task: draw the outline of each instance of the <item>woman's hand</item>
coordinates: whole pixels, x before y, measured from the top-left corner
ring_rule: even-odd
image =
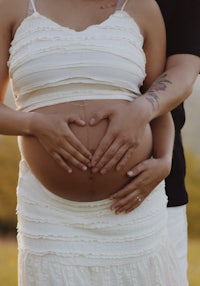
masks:
[[[95,113],[89,123],[92,126],[96,126],[101,120],[105,119],[109,119],[109,124],[106,133],[100,143],[94,154],[91,162],[92,170],[95,173],[99,171],[103,174],[110,170],[112,168],[116,166],[117,171],[121,170],[125,165],[131,156],[135,148],[139,145],[144,133],[145,128],[149,120],[147,115],[149,111],[146,108],[147,105],[141,101],[140,97],[139,99],[135,99],[133,102],[129,102],[125,101],[122,103],[116,103],[106,108],[102,109]]]
[[[171,161],[166,158],[161,158],[157,159],[151,158],[140,163],[130,170],[127,174],[129,177],[133,178],[131,182],[122,189],[117,192],[110,197],[111,200],[115,200],[111,207],[111,208],[117,214],[124,212],[126,213],[130,212],[139,206],[144,200],[159,183],[169,175],[171,167]]]
[[[33,112],[32,115],[29,128],[30,128],[30,133],[38,139],[41,144],[48,153],[58,164],[61,167],[71,174],[72,168],[71,169],[70,164],[84,171],[87,170],[87,167],[90,162],[92,155],[87,149],[78,139],[71,130],[69,124],[76,124],[79,126],[85,126],[85,122],[76,114],[46,114],[35,112]]]

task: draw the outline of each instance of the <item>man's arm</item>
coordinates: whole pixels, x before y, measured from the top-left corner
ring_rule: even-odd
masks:
[[[116,214],[123,212],[127,213],[133,210],[140,205],[143,201],[160,182],[170,174],[171,162],[169,156],[167,140],[169,139],[165,137],[161,144],[162,135],[160,132],[156,135],[154,132],[154,138],[157,137],[157,140],[153,141],[159,143],[154,148],[154,152],[153,157],[140,163],[128,171],[127,175],[132,178],[131,182],[110,197],[113,201],[111,208]],[[173,108],[185,99],[191,92],[193,83],[195,80],[198,73],[198,66],[197,64],[199,60],[197,57],[188,55],[178,55],[172,56],[168,59],[167,69],[162,76],[158,78],[142,98],[148,102],[152,117],[161,114],[169,109]],[[154,126],[154,130],[160,130],[159,128],[156,128],[155,124],[162,124],[162,121],[158,121],[155,119],[151,121]],[[176,87],[177,85],[181,85],[182,95]],[[170,89],[175,92],[171,94],[167,94]],[[185,75],[184,79],[180,76],[177,74],[183,74]],[[168,74],[175,78],[170,81],[171,77],[166,75]],[[192,64],[192,59],[196,62]],[[166,98],[161,98],[165,96],[166,94]]]
[[[143,99],[146,99],[152,105],[152,109],[147,110],[151,113],[147,112],[149,120],[153,119],[165,113],[170,111],[176,107],[181,103],[192,93],[192,89],[195,81],[200,71],[200,59],[198,56],[187,54],[176,54],[178,55],[173,55],[168,58],[166,66],[166,70],[153,84],[143,95]],[[162,85],[162,80],[163,76],[167,82]]]
[[[200,59],[198,56],[187,54],[176,54],[178,55],[173,55],[168,58],[165,71],[162,76],[158,78],[148,90],[144,94],[125,106],[117,105],[100,110],[95,114],[91,125],[95,125],[101,120],[106,117],[110,119],[108,131],[100,144],[92,161],[96,171],[106,172],[114,166],[117,165],[117,170],[120,170],[126,163],[132,150],[137,147],[141,140],[143,133],[143,131],[148,123],[155,118],[173,109],[187,98],[191,93],[193,85],[200,71]],[[125,146],[127,151],[125,155],[118,152],[121,146]],[[164,74],[164,86],[160,85]],[[118,139],[113,140],[113,136]]]

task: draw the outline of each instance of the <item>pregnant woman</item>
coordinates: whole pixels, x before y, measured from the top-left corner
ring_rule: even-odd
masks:
[[[111,209],[111,201],[109,197],[128,182],[126,174],[129,168],[150,157],[163,153],[171,157],[173,141],[173,128],[168,114],[156,120],[145,130],[141,144],[131,154],[125,168],[118,172],[114,169],[103,175],[92,171],[90,162],[93,154],[106,131],[108,124],[106,118],[93,128],[88,123],[95,112],[107,105],[121,104],[122,108],[140,96],[140,88],[146,89],[163,70],[165,54],[165,33],[159,10],[154,1],[114,0],[67,0],[51,1],[23,0],[1,1],[0,52],[1,67],[0,74],[0,93],[1,97],[0,116],[0,134],[19,135],[19,146],[22,158],[20,165],[19,178],[17,190],[18,238],[19,257],[18,262],[19,286],[36,285],[102,286],[130,285],[147,286],[183,286],[177,263],[168,241],[166,229],[166,200],[163,183],[159,185],[137,209],[129,213],[116,215]],[[2,104],[9,77],[11,78],[17,111],[12,110]],[[54,148],[56,139],[58,148]]]

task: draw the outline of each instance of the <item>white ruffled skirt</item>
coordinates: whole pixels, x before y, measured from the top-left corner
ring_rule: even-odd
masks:
[[[168,239],[166,227],[167,218],[166,199],[163,183],[159,185],[139,207],[131,213],[115,215],[110,209],[111,201],[107,199],[95,202],[75,202],[64,199],[50,192],[41,185],[28,168],[24,160],[20,165],[20,173],[17,191],[18,201],[17,209],[18,221],[18,247],[19,251],[18,262],[18,286],[183,286],[181,274]]]

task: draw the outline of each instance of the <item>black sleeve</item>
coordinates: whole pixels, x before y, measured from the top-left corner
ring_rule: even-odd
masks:
[[[175,54],[192,54],[200,56],[200,0],[157,0],[164,18],[167,34],[167,55],[169,56]]]

